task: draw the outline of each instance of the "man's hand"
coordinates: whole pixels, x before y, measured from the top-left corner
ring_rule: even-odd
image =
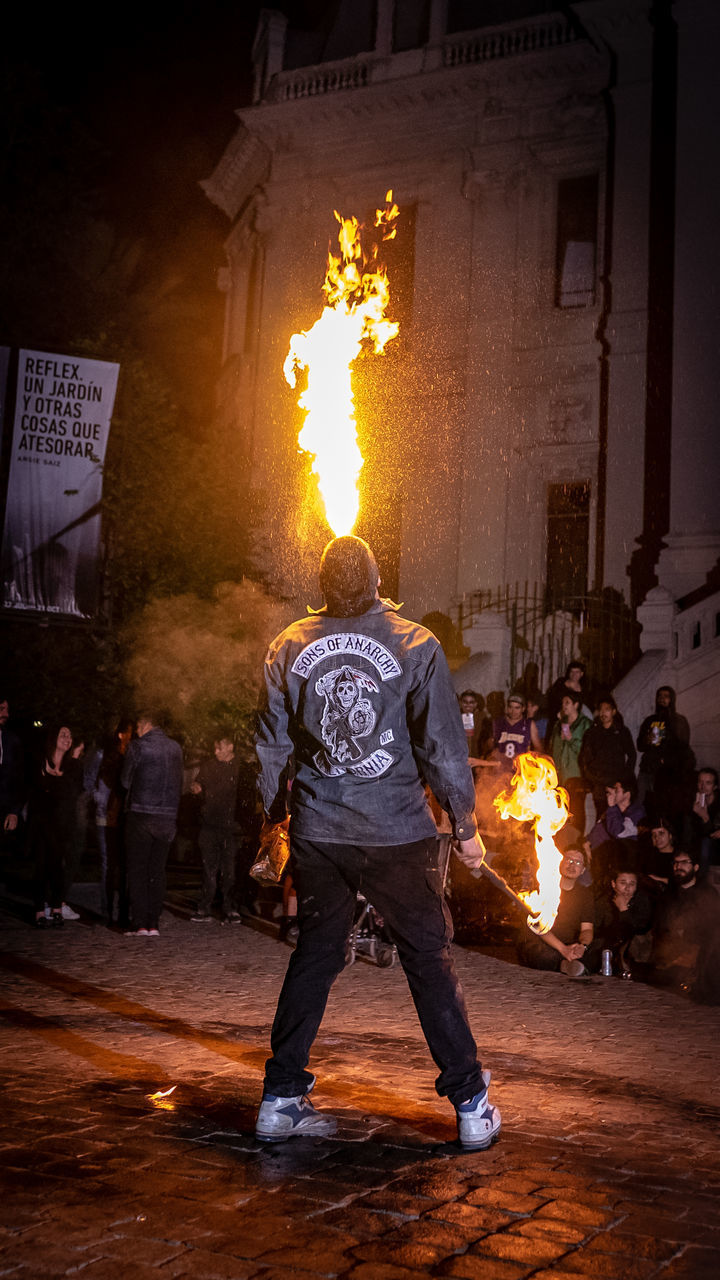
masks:
[[[475,869],[479,868],[484,860],[486,850],[478,831],[475,836],[469,839],[456,841],[456,853],[462,863],[466,865],[471,869]]]
[[[582,960],[585,953],[585,945],[578,943],[566,945],[563,953],[566,959],[570,961],[575,960]]]
[[[16,814],[8,813],[4,821],[4,830],[8,831],[12,831],[17,828],[18,818]]]

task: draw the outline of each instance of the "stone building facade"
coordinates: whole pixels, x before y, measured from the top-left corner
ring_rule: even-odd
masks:
[[[308,496],[313,482],[296,446],[301,414],[281,371],[292,332],[309,328],[320,313],[326,254],[335,231],[334,210],[365,219],[391,189],[400,209],[398,236],[388,261],[392,316],[400,321],[400,335],[383,356],[357,362],[356,393],[363,467],[359,532],[376,545],[386,586],[413,616],[454,612],[475,593],[530,582],[547,612],[604,589],[633,611],[666,574],[673,602],[704,586],[720,552],[715,450],[718,392],[707,328],[699,333],[691,296],[699,288],[712,323],[719,305],[709,281],[714,184],[702,181],[697,130],[717,104],[706,50],[716,48],[718,18],[709,0],[646,3],[642,0],[583,0],[556,11],[532,0],[343,1],[315,32],[293,32],[281,12],[262,10],[253,51],[255,101],[237,112],[237,131],[204,189],[232,222],[227,242],[225,368],[218,402],[227,427],[245,440],[253,487],[263,495],[267,567],[280,586],[301,600],[310,592],[317,553],[329,534]],[[687,196],[675,198],[679,172]],[[696,431],[704,457],[693,452]]]

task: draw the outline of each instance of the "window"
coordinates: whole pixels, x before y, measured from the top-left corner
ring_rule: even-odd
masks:
[[[400,325],[398,337],[387,346],[386,355],[397,352],[410,327],[412,318],[414,287],[416,204],[399,204],[400,213],[396,223],[397,231],[395,238],[380,243],[377,260],[386,268],[390,292],[390,298],[386,316]],[[373,227],[375,213],[374,209],[366,216],[366,226]]]
[[[555,305],[561,308],[576,308],[594,305],[596,294],[598,175],[594,174],[559,181],[557,192],[556,262]]]
[[[547,543],[546,600],[548,608],[573,607],[570,603],[573,598],[584,595],[587,589],[590,502],[590,483],[583,481],[549,485],[547,509]]]
[[[692,650],[699,648],[701,644],[701,624],[699,620],[695,624],[692,633]]]
[[[429,0],[395,0],[393,11],[393,52],[399,52],[424,46],[428,42],[430,5]]]

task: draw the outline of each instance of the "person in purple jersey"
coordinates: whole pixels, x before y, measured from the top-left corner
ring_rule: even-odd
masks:
[[[495,757],[503,770],[508,773],[512,773],[516,757],[531,750],[543,753],[543,748],[535,721],[527,717],[525,700],[522,694],[514,691],[508,696],[506,716],[493,722],[493,736],[495,747]]]

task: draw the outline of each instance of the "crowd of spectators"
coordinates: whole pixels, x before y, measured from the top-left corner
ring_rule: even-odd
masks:
[[[613,972],[668,985],[707,1001],[720,1001],[720,790],[716,769],[694,761],[688,723],[676,710],[674,690],[664,685],[634,740],[610,692],[588,693],[583,665],[574,661],[543,697],[536,689],[516,688],[506,698],[465,690],[458,699],[479,798],[478,815],[482,831],[493,796],[506,788],[519,757],[528,750],[550,756],[569,798],[569,821],[557,839],[562,849],[560,906],[552,931],[543,935],[521,925],[517,946],[520,962],[577,976],[601,970],[603,952],[610,952]],[[38,929],[52,929],[79,917],[69,900],[84,856],[96,858],[100,913],[106,922],[136,936],[158,937],[165,886],[165,869],[183,803],[194,806],[194,843],[203,878],[193,924],[219,919],[234,924],[256,907],[246,871],[253,859],[259,819],[252,771],[238,762],[232,731],[219,726],[211,752],[189,770],[180,747],[151,709],[119,720],[106,739],[94,743],[65,723],[46,726],[29,748],[11,728],[9,698],[0,696],[0,829],[3,842],[22,849],[32,872],[33,916]],[[512,838],[524,853],[515,867],[525,889],[532,842],[529,828]]]
[[[10,701],[0,696],[0,829],[3,849],[20,854],[29,872],[35,926],[45,931],[80,918],[70,901],[84,859],[92,858],[98,886],[98,912],[105,922],[132,936],[157,937],[164,898],[168,855],[177,835],[182,802],[190,801],[194,811],[190,823],[185,807],[185,827],[192,831],[202,869],[200,899],[192,922],[212,921],[216,894],[220,901],[220,918],[223,923],[239,923],[238,897],[251,908],[253,900],[242,875],[238,884],[238,856],[244,835],[249,867],[258,825],[253,777],[237,763],[232,730],[219,727],[212,754],[187,766],[181,745],[164,729],[162,715],[146,708],[133,718],[121,717],[108,736],[95,743],[68,724],[43,726],[25,742],[9,725]]]
[[[477,789],[479,822],[495,843],[508,842],[505,861],[525,889],[533,841],[529,826],[499,836],[490,816],[494,795],[505,788],[518,756],[536,750],[554,760],[559,783],[568,793],[569,818],[556,840],[562,852],[560,905],[552,930],[540,935],[523,923],[516,939],[519,960],[532,967],[557,970],[576,978],[602,970],[604,953],[613,973],[666,985],[705,1001],[720,1003],[720,793],[717,770],[694,759],[687,720],[677,712],[674,689],[664,685],[657,690],[654,706],[633,738],[611,693],[589,690],[584,665],[575,660],[543,696],[536,688],[515,688],[500,707],[497,693],[485,698],[468,688],[459,697]]]

